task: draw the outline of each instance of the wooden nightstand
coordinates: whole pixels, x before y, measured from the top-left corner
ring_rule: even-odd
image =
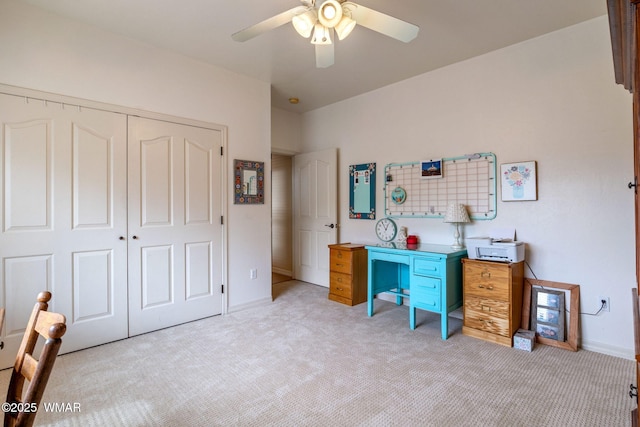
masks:
[[[521,317],[524,273],[524,262],[514,263],[505,263],[467,259],[463,259],[463,313],[464,317],[462,330],[463,334],[511,347],[513,343],[513,336],[520,326]]]
[[[352,306],[367,301],[367,252],[364,245],[344,243],[342,244],[329,245],[330,253],[330,287],[328,299]]]

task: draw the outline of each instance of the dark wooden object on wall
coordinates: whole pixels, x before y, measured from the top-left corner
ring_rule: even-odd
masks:
[[[640,121],[640,96],[638,89],[640,81],[638,62],[638,46],[640,15],[638,8],[639,0],[607,0],[616,83],[621,84],[633,94],[633,118],[634,174],[633,179],[629,182],[628,187],[635,192],[635,234],[636,256],[636,277],[640,277],[640,227],[639,218],[640,214],[637,184],[640,173],[640,131],[639,127]],[[640,412],[636,408],[632,413],[632,425],[640,425]],[[640,365],[636,362],[636,387],[640,378]],[[638,339],[636,334],[636,360],[640,361]]]

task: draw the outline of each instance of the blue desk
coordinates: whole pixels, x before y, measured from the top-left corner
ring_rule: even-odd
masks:
[[[422,244],[413,249],[409,249],[404,245],[392,243],[385,245],[366,246],[368,253],[368,315],[373,316],[375,295],[383,292],[396,295],[396,304],[401,305],[404,298],[409,298],[410,328],[415,329],[415,312],[417,308],[441,314],[441,332],[443,341],[448,338],[448,313],[462,306],[462,264],[461,259],[467,256],[466,249],[456,250],[447,245]]]

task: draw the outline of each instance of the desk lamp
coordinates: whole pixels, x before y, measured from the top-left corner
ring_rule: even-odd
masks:
[[[456,228],[454,234],[455,242],[451,247],[454,249],[463,249],[464,245],[461,244],[460,240],[459,223],[467,223],[471,222],[464,204],[452,203],[448,205],[446,214],[444,218],[444,223],[454,223]]]

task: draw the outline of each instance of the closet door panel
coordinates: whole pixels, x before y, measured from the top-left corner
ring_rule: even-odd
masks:
[[[3,135],[4,143],[3,175],[4,181],[4,198],[3,202],[4,224],[4,231],[33,230],[46,230],[51,228],[52,176],[52,166],[53,162],[51,154],[52,138],[52,120],[34,120],[14,123],[5,123]]]
[[[220,184],[222,135],[219,131],[136,117],[131,117],[129,124],[129,291],[130,334],[134,335],[221,313],[222,309],[222,238]]]
[[[0,188],[3,205],[1,213],[3,226],[0,235],[0,305],[6,307],[7,325],[11,325],[15,340],[5,339],[8,348],[0,354],[0,367],[11,366],[17,350],[19,330],[25,326],[28,318],[24,316],[34,305],[38,292],[48,289],[53,295],[49,309],[67,316],[67,331],[61,349],[63,353],[127,337],[126,240],[119,240],[126,235],[126,115],[52,102],[1,94],[0,99],[0,124],[2,128]]]

